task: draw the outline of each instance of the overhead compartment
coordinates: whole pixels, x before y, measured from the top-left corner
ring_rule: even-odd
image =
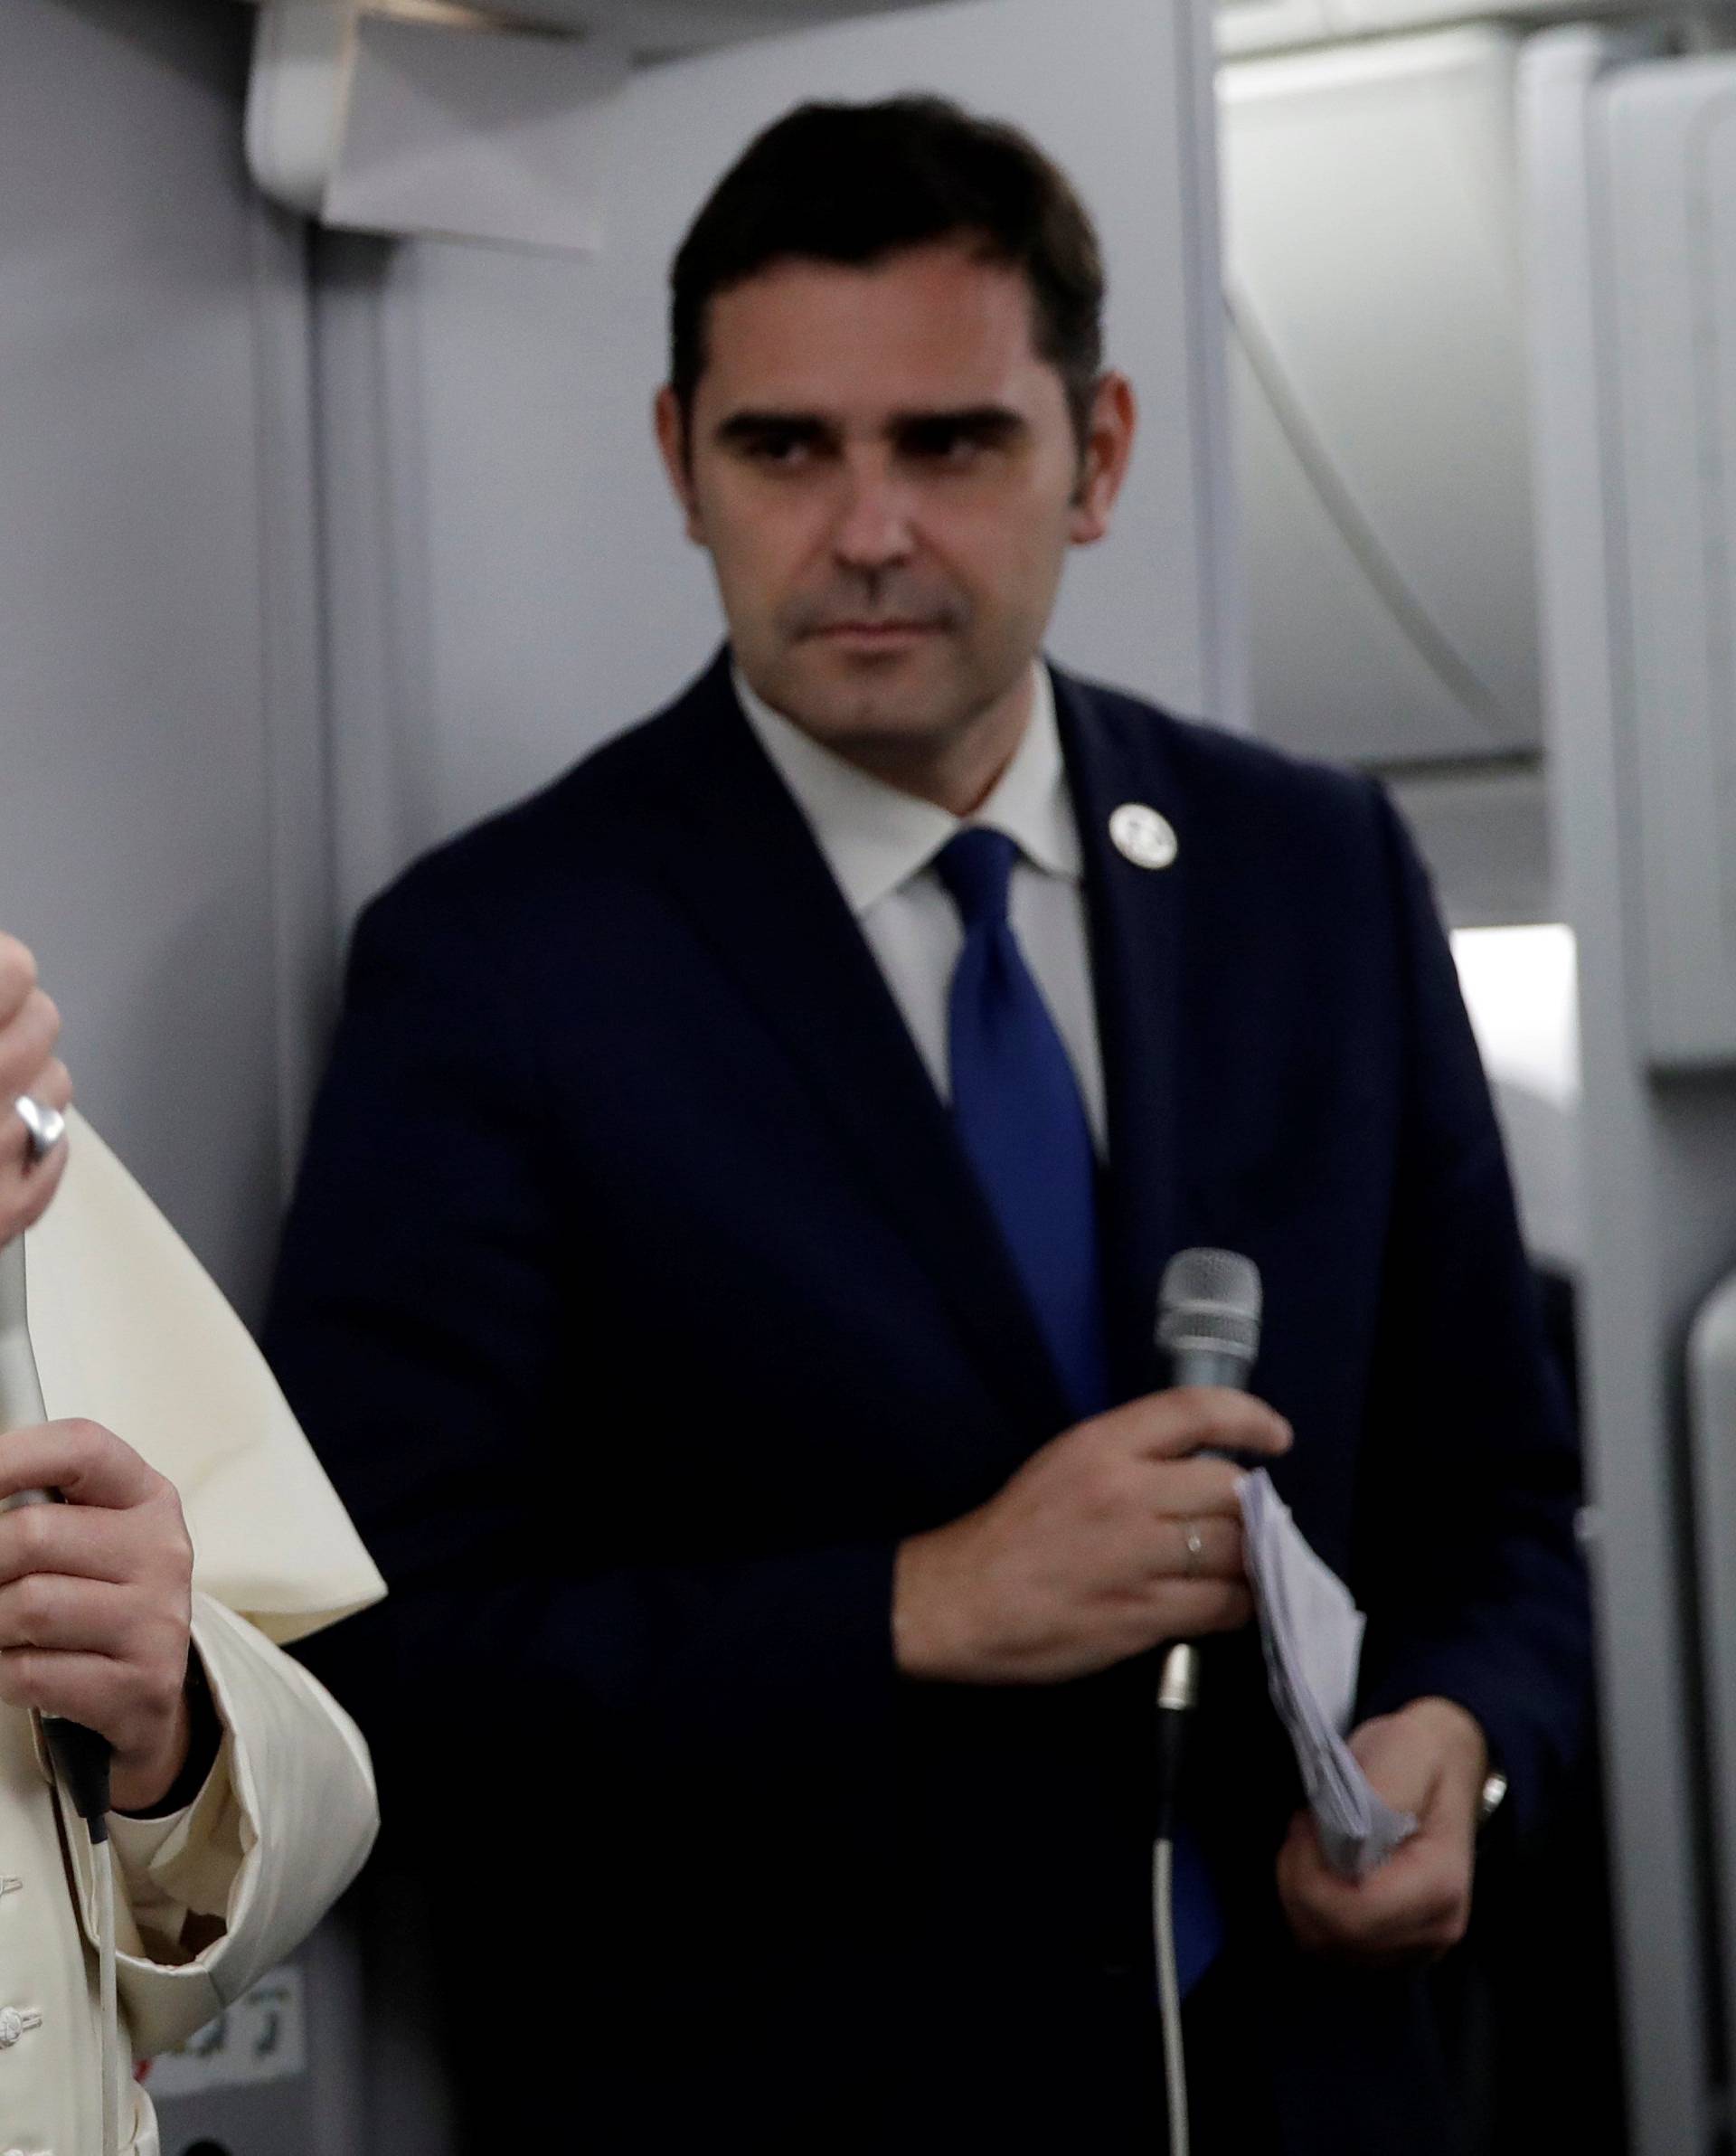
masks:
[[[1254,724],[1262,736],[1307,752],[1383,767],[1514,758],[1537,750],[1541,724],[1524,360],[1514,90],[1517,35],[1486,26],[1230,63],[1220,71],[1226,263],[1240,497],[1248,562]]]
[[[246,121],[249,165],[263,191],[302,214],[341,228],[401,234],[438,234],[588,253],[602,241],[598,108],[607,103],[638,68],[671,57],[807,27],[932,5],[935,0],[510,0],[510,5],[452,5],[446,0],[261,0]]]
[[[1535,31],[1557,24],[1633,16],[1632,0],[1503,0],[1497,11],[1475,0],[1217,0],[1216,43],[1224,58],[1292,50],[1487,22],[1495,12],[1504,24]],[[1646,9],[1647,19],[1691,23],[1704,16],[1690,0],[1667,0]]]
[[[495,12],[520,24],[539,24],[563,31],[610,35],[645,57],[720,47],[760,36],[934,5],[934,0],[508,0]],[[417,12],[414,1],[396,0],[401,12]],[[488,12],[492,0],[481,0],[480,12]],[[392,0],[381,11],[392,13]]]

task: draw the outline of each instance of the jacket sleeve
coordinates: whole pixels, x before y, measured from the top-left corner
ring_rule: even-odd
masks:
[[[1580,1465],[1564,1385],[1545,1346],[1538,1291],[1524,1254],[1499,1131],[1448,947],[1412,844],[1383,795],[1380,802],[1397,903],[1401,991],[1407,1002],[1402,1121],[1357,1518],[1354,1586],[1369,1614],[1360,1709],[1369,1716],[1429,1694],[1453,1698],[1477,1717],[1510,1785],[1510,1809],[1520,1825],[1533,1819],[1583,1741],[1590,1709],[1590,1611],[1586,1579],[1574,1533]]]
[[[610,1486],[620,1460],[658,1441],[640,1425],[599,1325],[609,1253],[590,1247],[582,1188],[562,1180],[561,1117],[537,1048],[538,1018],[560,986],[519,965],[531,935],[502,927],[496,910],[429,895],[417,873],[363,916],[353,948],[343,1017],[292,1208],[265,1333],[267,1356],[392,1590],[385,1603],[314,1643],[315,1663],[356,1711],[380,1760],[389,1809],[399,1803],[389,1754],[408,1748],[410,1811],[450,1764],[443,1736],[455,1698],[485,1701],[498,1742],[553,1743],[598,1807],[685,1786],[758,1820],[839,1824],[828,1802],[871,1777],[893,1703],[890,1543],[804,1550],[700,1550],[691,1517],[665,1537],[627,1524]]]
[[[378,1821],[369,1754],[352,1721],[316,1680],[250,1623],[208,1596],[196,1595],[193,1632],[223,1734],[219,1757],[200,1795],[129,1888],[118,1917],[118,1989],[136,2052],[147,2056],[183,2042],[302,1942],[360,1869],[373,1843]],[[84,1927],[93,1946],[97,1937],[96,1887],[89,1843],[77,1832],[68,1836]]]

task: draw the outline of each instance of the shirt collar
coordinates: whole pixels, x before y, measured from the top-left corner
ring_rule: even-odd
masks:
[[[1000,830],[1014,839],[1027,860],[1043,872],[1078,883],[1082,874],[1081,854],[1067,785],[1048,668],[1033,661],[1033,697],[1030,720],[1015,753],[983,805],[967,820],[889,785],[819,744],[757,695],[736,667],[731,667],[734,690],[750,724],[806,817],[847,902],[858,919],[928,865],[965,822]]]

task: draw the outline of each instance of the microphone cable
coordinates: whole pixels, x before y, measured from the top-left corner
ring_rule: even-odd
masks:
[[[1185,2057],[1175,1934],[1174,1856],[1180,1780],[1186,1733],[1198,1693],[1199,1652],[1191,1643],[1179,1641],[1168,1647],[1163,1661],[1156,1700],[1157,1782],[1158,1809],[1153,1858],[1153,1934],[1162,2031],[1169,2156],[1189,2156],[1189,2118]]]

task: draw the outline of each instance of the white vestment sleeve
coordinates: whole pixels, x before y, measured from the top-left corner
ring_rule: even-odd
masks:
[[[197,1601],[193,1631],[224,1735],[220,1759],[203,1792],[148,1868],[149,1885],[121,1915],[118,1986],[135,2052],[143,2057],[182,2042],[301,1943],[363,1866],[376,1831],[377,1811],[368,1753],[353,1722],[313,1678],[243,1620],[203,1595]],[[86,1839],[69,1834],[87,1938],[96,1940],[95,1884]],[[180,1960],[182,1938],[205,1942]]]
[[[378,1823],[367,1746],[347,1715],[280,1647],[379,1599],[385,1587],[248,1332],[174,1230],[88,1123],[71,1117],[69,1165],[52,1206],[26,1239],[30,1328],[49,1415],[90,1419],[110,1428],[177,1487],[194,1548],[193,1636],[224,1735],[218,1760],[195,1801],[161,1836],[146,1832],[124,1858],[118,1915],[121,2011],[141,2056],[180,2043],[298,1944],[363,1864]],[[87,1938],[95,1939],[93,1866],[82,1831],[65,1835]]]
[[[112,1429],[177,1487],[195,1549],[195,1584],[281,1644],[312,1631],[382,1597],[384,1584],[250,1337],[192,1253],[99,1137],[76,1115],[71,1118],[69,1162],[52,1206],[26,1239],[30,1329],[49,1416],[87,1418]]]

